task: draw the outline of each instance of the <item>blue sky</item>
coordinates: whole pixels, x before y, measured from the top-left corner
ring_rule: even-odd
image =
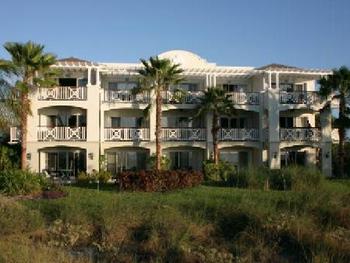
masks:
[[[141,58],[145,58],[172,49],[185,49],[196,53],[210,61],[221,65],[260,66],[274,62],[304,67],[323,68],[331,68],[346,65],[350,66],[350,0],[251,0],[243,1],[225,0],[178,0],[174,1],[158,0],[131,0],[127,1],[89,0],[51,1],[45,0],[1,1],[0,44],[10,41],[24,41],[31,40],[44,44],[47,50],[61,57],[73,56],[100,62],[136,62]],[[7,57],[6,53],[1,47],[0,57]]]

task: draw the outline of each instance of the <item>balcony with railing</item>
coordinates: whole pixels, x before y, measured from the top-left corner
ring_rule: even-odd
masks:
[[[196,104],[200,103],[200,98],[205,94],[201,91],[193,91],[179,90],[175,90],[173,91],[169,90],[167,91],[163,91],[162,94],[163,99],[163,103],[168,104]]]
[[[259,105],[260,103],[260,93],[258,92],[227,92],[226,95],[234,104],[239,105]]]
[[[280,104],[299,104],[310,105],[318,103],[320,103],[320,97],[318,93],[314,91],[295,91],[289,92],[285,91],[281,91],[279,95],[280,97]]]
[[[281,128],[280,131],[280,140],[283,141],[303,141],[316,142],[320,141],[321,137],[321,132],[320,128]]]
[[[163,128],[162,131],[162,139],[165,141],[205,141],[206,139],[206,128]]]
[[[63,126],[59,127],[40,127],[38,128],[37,137],[39,141],[86,141],[86,127],[72,127]]]
[[[133,103],[149,103],[150,99],[149,93],[147,92],[136,94],[133,93],[132,90],[105,90],[104,93],[104,101],[111,102]]]
[[[259,131],[258,129],[250,128],[233,128],[229,129],[220,129],[219,132],[219,140],[224,141],[258,141],[259,139]]]
[[[150,139],[150,133],[149,128],[105,128],[104,131],[104,137],[106,141],[146,141]]]
[[[87,98],[87,87],[81,87],[59,86],[55,86],[57,87],[43,88],[39,88],[39,95],[38,99],[41,100],[58,100],[73,101],[86,100]]]

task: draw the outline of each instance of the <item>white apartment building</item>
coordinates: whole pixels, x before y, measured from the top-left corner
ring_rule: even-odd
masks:
[[[294,163],[305,165],[317,164],[327,177],[331,175],[331,120],[330,101],[321,100],[317,93],[317,79],[332,72],[325,70],[304,69],[275,64],[268,65],[260,68],[249,67],[219,66],[187,51],[173,50],[158,55],[181,65],[184,70],[185,81],[163,93],[162,144],[163,154],[170,158],[172,169],[201,169],[203,161],[211,157],[212,151],[211,115],[193,119],[199,98],[205,89],[212,86],[222,87],[237,108],[237,114],[233,115],[221,116],[220,123],[219,142],[220,158],[230,162],[238,167],[266,165],[273,169]],[[131,91],[137,84],[137,70],[141,68],[141,63],[95,63],[73,58],[59,60],[56,66],[63,71],[58,87],[48,88],[40,88],[31,97],[33,114],[28,120],[27,160],[31,169],[35,171],[66,172],[75,175],[82,170],[90,171],[99,169],[99,157],[104,154],[108,170],[115,173],[125,170],[145,169],[147,165],[147,157],[155,152],[155,106],[148,116],[144,116],[144,110],[149,103],[154,103],[154,94],[145,94],[133,95]],[[14,127],[11,131],[11,141],[18,141],[18,133]],[[178,93],[179,87],[186,92]]]

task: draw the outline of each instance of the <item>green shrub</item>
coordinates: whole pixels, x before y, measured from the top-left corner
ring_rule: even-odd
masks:
[[[209,160],[204,162],[204,172],[205,180],[210,181],[222,182],[227,183],[232,182],[232,178],[236,173],[235,167],[229,163],[225,161],[221,161],[217,164],[216,164]]]
[[[1,146],[0,149],[0,171],[6,169],[11,169],[18,168],[19,159],[19,155],[16,151],[16,150],[6,146]]]
[[[167,156],[163,155],[161,158],[161,170],[169,170],[170,168],[170,160]],[[148,158],[147,163],[148,169],[155,169],[156,163],[156,154],[153,154],[149,157]]]
[[[203,174],[198,171],[185,171],[181,170],[165,171],[161,171],[157,173],[153,170],[148,171],[132,172],[123,172],[118,176],[117,181],[118,187],[122,190],[145,191],[149,192],[160,191],[167,191],[176,189],[181,188],[191,187],[199,185],[203,180]]]
[[[48,183],[45,178],[37,174],[35,174],[27,170],[22,170],[13,169],[9,170],[4,170],[0,171],[0,192],[4,194],[13,195],[23,194],[38,193],[44,188],[48,186]]]
[[[100,181],[98,182],[106,184],[112,177],[111,173],[107,171],[103,170],[98,172],[96,171],[91,172],[93,173],[87,173],[83,171],[79,173],[77,179],[78,183],[82,183],[84,184],[94,182]]]

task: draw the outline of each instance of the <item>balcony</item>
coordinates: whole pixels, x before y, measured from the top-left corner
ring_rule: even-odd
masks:
[[[56,86],[58,87],[46,88],[39,88],[39,95],[38,99],[41,100],[64,100],[73,101],[86,100],[87,98],[87,88],[85,87],[76,87],[60,86]]]
[[[37,135],[39,141],[86,141],[86,127],[68,127],[62,126],[64,127],[40,127],[39,126]]]
[[[150,139],[150,133],[149,128],[105,128],[104,131],[104,137],[106,141],[146,141]]]
[[[321,102],[320,97],[317,92],[313,91],[299,91],[289,92],[281,91],[280,94],[280,104],[301,104],[310,105],[315,104]]]
[[[149,103],[150,100],[149,93],[145,92],[145,93],[136,94],[136,95],[130,90],[105,90],[104,94],[105,98],[104,100],[109,102],[113,102],[132,103]]]
[[[232,128],[234,129],[220,129],[219,134],[219,140],[224,141],[258,141],[259,139],[259,131],[260,130],[251,128],[253,129],[240,128],[242,129],[236,128]]]
[[[234,104],[239,105],[259,105],[260,103],[260,93],[258,92],[227,92],[226,95]]]
[[[163,128],[162,131],[162,139],[165,141],[205,141],[206,139],[206,128]]]
[[[321,137],[321,130],[318,128],[281,128],[280,131],[280,140],[283,141],[305,141],[316,142],[320,141]]]
[[[178,90],[176,91],[163,91],[162,95],[163,99],[163,103],[168,104],[196,104],[200,103],[200,97],[204,96],[202,91],[192,91]]]

